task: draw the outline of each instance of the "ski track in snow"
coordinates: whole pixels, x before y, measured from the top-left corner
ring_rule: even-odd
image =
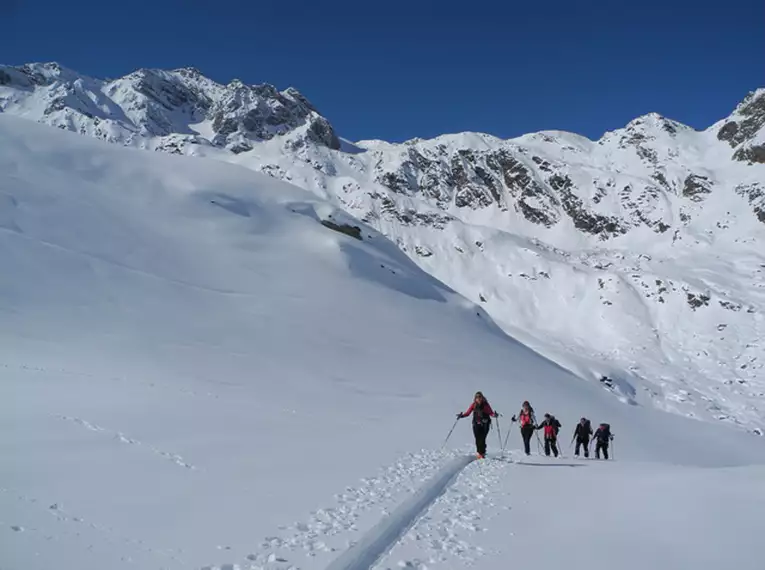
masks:
[[[265,537],[257,549],[247,555],[244,562],[202,566],[201,570],[301,570],[300,559],[312,559],[321,554],[327,555],[333,553],[334,558],[359,538],[352,535],[361,531],[359,524],[364,516],[372,516],[375,508],[380,513],[372,519],[368,526],[391,513],[391,508],[421,489],[424,484],[443,468],[444,464],[465,455],[457,452],[423,450],[418,453],[409,454],[383,470],[376,476],[362,479],[360,485],[347,488],[342,492],[335,495],[335,505],[317,509],[305,520],[280,528],[281,534]],[[329,557],[325,563],[332,562]]]
[[[401,568],[425,570],[436,565],[440,567],[466,567],[472,565],[488,552],[475,544],[474,535],[485,531],[497,503],[502,503],[501,496],[497,496],[498,480],[513,463],[512,452],[504,460],[491,455],[485,460],[474,462],[466,467],[456,479],[417,522],[372,569],[379,570],[390,570]],[[398,551],[414,544],[423,557],[411,559],[399,555]]]
[[[140,446],[149,450],[155,454],[163,458],[171,461],[181,467],[191,470],[198,469],[193,465],[184,460],[180,455],[166,451],[158,449],[150,445],[143,444],[141,441],[130,437],[119,431],[113,431],[83,419],[58,414],[57,418],[63,420],[75,423],[93,432],[102,432],[112,436],[112,438],[124,444]]]
[[[385,469],[378,476],[363,480],[358,487],[350,487],[335,496],[336,505],[315,510],[308,519],[282,528],[282,535],[266,537],[257,549],[242,562],[203,566],[200,570],[302,570],[301,562],[321,554],[328,558],[322,567],[334,567],[343,555],[342,551],[359,544],[363,552],[381,534],[376,526],[361,537],[351,535],[360,531],[357,521],[375,507],[380,509],[378,526],[386,526],[386,519],[393,513],[390,526],[398,527],[396,512],[407,509],[407,504],[429,491],[465,453],[424,451],[406,457]],[[445,478],[440,483],[447,485],[432,504],[428,501],[423,511],[418,513],[413,524],[407,528],[385,529],[389,532],[404,532],[374,563],[363,553],[349,558],[347,568],[373,568],[377,570],[391,570],[395,568],[413,568],[424,570],[435,564],[455,564],[461,567],[472,565],[488,552],[475,544],[474,535],[485,531],[488,524],[500,511],[491,507],[502,503],[503,496],[496,496],[497,482],[516,461],[511,451],[502,456],[490,456],[485,460],[461,465],[456,478],[447,483]],[[415,543],[423,558],[411,559],[397,555],[398,549]],[[342,544],[337,540],[338,535],[345,537]],[[399,507],[391,514],[390,506]]]

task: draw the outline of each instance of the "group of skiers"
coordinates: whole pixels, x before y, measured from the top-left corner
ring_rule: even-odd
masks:
[[[559,431],[563,425],[552,415],[545,412],[543,421],[537,424],[533,408],[528,401],[524,401],[520,413],[511,417],[511,422],[518,422],[526,455],[531,455],[531,439],[537,430],[542,430],[544,435],[544,452],[547,457],[552,453],[557,458],[559,453],[557,440]],[[472,415],[472,423],[476,446],[476,450],[478,458],[484,458],[486,454],[486,441],[491,425],[491,418],[500,416],[492,407],[481,391],[475,393],[472,403],[466,411],[457,414],[457,420]],[[585,458],[589,458],[589,450],[591,441],[596,441],[595,456],[599,460],[602,452],[604,459],[609,459],[608,447],[614,437],[610,430],[610,425],[606,423],[601,423],[597,430],[593,431],[590,420],[582,416],[575,428],[572,440],[577,442],[574,455],[578,457],[582,447]]]

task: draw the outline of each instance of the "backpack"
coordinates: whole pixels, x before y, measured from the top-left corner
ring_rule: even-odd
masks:
[[[545,438],[552,438],[557,436],[557,432],[560,425],[556,418],[552,417],[544,421],[544,432]]]
[[[519,412],[518,419],[521,427],[525,427],[525,426],[534,424],[534,409],[529,404],[529,410],[528,415],[524,413],[523,409]]]
[[[487,400],[485,398],[483,403],[480,407],[475,405],[473,412],[473,423],[478,424],[489,425],[491,422],[491,416],[484,409],[485,406],[489,405]]]
[[[599,429],[598,439],[602,441],[607,441],[611,438],[610,425],[607,423],[601,423]]]

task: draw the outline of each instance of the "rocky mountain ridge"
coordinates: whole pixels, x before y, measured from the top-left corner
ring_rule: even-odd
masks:
[[[297,90],[290,88],[280,92],[270,84],[248,86],[235,79],[224,86],[205,77],[193,67],[170,71],[141,69],[117,80],[99,80],[80,75],[55,63],[25,65],[18,67],[0,66],[0,87],[4,87],[0,109],[21,114],[31,113],[38,121],[112,142],[178,153],[188,145],[214,146],[235,153],[251,150],[254,144],[302,128],[312,142],[338,149],[340,144],[331,126]],[[34,101],[30,109],[30,97]]]

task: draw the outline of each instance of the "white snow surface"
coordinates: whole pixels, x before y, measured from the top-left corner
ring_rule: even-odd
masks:
[[[519,457],[516,428],[503,461],[494,430],[488,442],[492,458],[470,463],[410,527],[394,529],[404,537],[376,558],[376,568],[497,568],[521,557],[572,568],[719,568],[722,560],[742,570],[760,568],[762,556],[755,534],[765,503],[762,482],[765,448],[762,439],[724,425],[694,421],[638,404],[574,375],[505,334],[484,311],[423,271],[385,237],[314,194],[242,167],[213,159],[166,155],[125,148],[0,114],[0,436],[0,566],[6,570],[79,569],[324,569],[419,492],[423,495],[448,465],[472,450],[469,420],[461,420],[445,448],[441,447],[457,411],[465,410],[475,390],[481,388],[498,411],[503,431],[524,398],[561,418],[563,449],[579,416],[610,422],[614,430],[616,463],[554,459]],[[321,221],[359,226],[361,241],[325,227]]]

